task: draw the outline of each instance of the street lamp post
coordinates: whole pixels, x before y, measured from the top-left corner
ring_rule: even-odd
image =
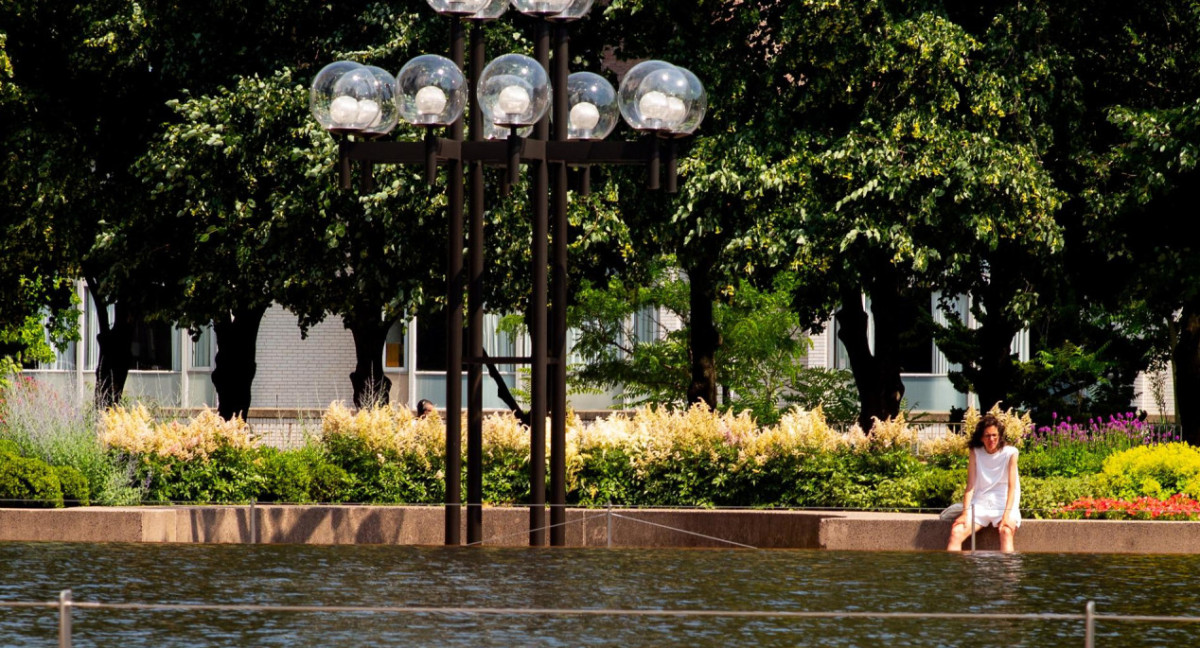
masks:
[[[617,92],[600,74],[569,72],[568,23],[586,15],[594,0],[511,0],[512,7],[539,18],[534,58],[508,53],[484,65],[484,42],[480,24],[501,16],[510,0],[428,0],[437,12],[451,16],[451,59],[425,54],[408,62],[395,78],[381,69],[342,60],[325,67],[313,81],[309,104],[315,118],[339,140],[339,166],[342,186],[349,189],[352,162],[359,162],[362,184],[370,186],[372,166],[377,163],[425,164],[427,181],[433,185],[439,165],[447,168],[448,213],[446,426],[447,430],[445,543],[461,544],[461,453],[462,367],[468,366],[467,469],[467,543],[482,543],[482,366],[488,362],[531,364],[530,545],[545,545],[547,528],[551,545],[565,545],[565,466],[567,247],[567,166],[582,166],[585,190],[591,164],[645,164],[648,188],[659,189],[663,141],[666,145],[666,189],[675,191],[675,139],[690,135],[703,119],[707,100],[701,82],[687,70],[662,61],[643,61],[627,72]],[[530,357],[485,357],[482,342],[484,164],[506,167],[505,186],[517,182],[522,162],[530,168],[533,222]],[[461,334],[463,323],[464,164],[469,166],[468,353],[464,359]],[[426,130],[424,142],[379,141],[401,119]],[[617,123],[617,113],[644,136],[636,142],[604,141]],[[552,414],[550,437],[550,524],[545,523],[546,413]],[[472,23],[470,79],[463,76],[464,22]],[[469,103],[470,141],[464,141],[462,111]],[[551,30],[554,34],[553,79],[549,75]],[[449,137],[438,138],[434,130],[446,127]]]

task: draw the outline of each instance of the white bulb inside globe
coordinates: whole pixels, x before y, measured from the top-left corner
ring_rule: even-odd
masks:
[[[355,123],[365,128],[370,128],[376,126],[381,121],[382,113],[380,106],[376,101],[368,99],[363,99],[358,102],[358,114]]]
[[[497,104],[498,112],[506,115],[515,116],[523,115],[528,109],[531,102],[531,98],[529,92],[524,88],[518,85],[510,85],[502,89],[497,98]]]
[[[687,107],[683,101],[677,97],[671,96],[667,98],[667,108],[664,116],[663,121],[671,125],[675,125],[681,123],[687,115]]]
[[[544,13],[560,13],[568,8],[571,3],[571,0],[545,0],[538,3],[540,11]]]
[[[638,104],[639,111],[644,119],[665,120],[669,110],[669,104],[667,95],[659,91],[650,91],[643,95]]]
[[[416,93],[415,102],[418,113],[423,116],[432,116],[439,115],[444,109],[448,101],[446,93],[441,89],[435,86],[424,86]]]
[[[330,117],[334,125],[338,127],[350,127],[357,121],[359,108],[359,102],[353,97],[344,95],[338,97],[331,102],[330,107]]]
[[[595,128],[599,121],[600,117],[600,113],[597,107],[593,104],[589,102],[581,102],[574,105],[571,109],[569,115],[569,124],[572,129],[584,131],[589,131]]]

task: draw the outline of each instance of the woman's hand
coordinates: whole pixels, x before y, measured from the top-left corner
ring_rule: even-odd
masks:
[[[1018,515],[1016,511],[1009,511],[1004,514],[1000,523],[1000,527],[1007,527],[1014,532],[1017,530],[1018,522]]]

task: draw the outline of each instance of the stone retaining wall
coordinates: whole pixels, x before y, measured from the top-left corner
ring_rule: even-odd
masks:
[[[444,543],[444,510],[440,507],[388,506],[255,506],[91,507],[64,509],[0,509],[0,541],[247,543],[370,544],[437,545]],[[572,547],[734,547],[891,551],[942,550],[948,536],[949,524],[934,515],[840,512],[729,510],[605,509],[570,509],[567,516],[566,543]],[[1200,553],[1200,522],[1026,520],[1017,535],[1017,549],[1036,552]],[[528,508],[490,507],[483,509],[484,544],[496,546],[528,546]],[[978,550],[997,550],[999,540],[994,528],[982,530],[975,540]]]

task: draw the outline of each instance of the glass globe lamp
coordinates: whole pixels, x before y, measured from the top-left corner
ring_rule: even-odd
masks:
[[[400,117],[409,123],[422,126],[442,126],[452,124],[462,116],[467,97],[467,84],[463,73],[450,59],[436,55],[426,54],[415,58],[406,63],[397,76],[397,104]]]
[[[318,73],[310,90],[310,111],[322,126],[333,133],[358,133],[373,129],[381,133],[386,126],[384,120],[386,91],[383,85],[367,67],[354,62],[340,61],[327,66]]]
[[[602,139],[608,136],[616,126],[619,114],[616,92],[610,83],[602,76],[589,72],[578,72],[570,75],[567,82],[568,124],[567,132],[569,139]]]
[[[674,65],[662,61],[650,60],[637,64],[627,72],[620,85],[618,92],[618,103],[622,116],[630,126],[636,129],[670,133],[684,122],[691,107],[690,85],[686,76]]]
[[[541,119],[549,108],[551,88],[547,73],[535,59],[519,54],[507,54],[492,60],[482,71],[477,89],[477,100],[485,119],[498,126],[517,127],[532,125]]]
[[[355,131],[354,122],[357,116],[358,102],[357,97],[343,98],[337,91],[338,82],[348,73],[363,68],[361,64],[350,61],[337,61],[326,66],[318,72],[311,85],[309,102],[310,112],[322,127],[332,132],[344,133]]]
[[[707,94],[702,82],[689,70],[676,66],[688,81],[688,111],[682,122],[672,129],[672,134],[679,136],[691,135],[702,124],[707,108]]]
[[[440,14],[447,15],[469,16],[478,12],[487,5],[489,0],[427,0],[430,7]]]
[[[481,9],[469,17],[470,20],[482,22],[497,19],[507,10],[510,0],[487,0]]]
[[[566,8],[560,12],[547,17],[557,22],[564,22],[577,20],[586,16],[592,7],[594,0],[571,0]]]
[[[573,0],[511,0],[512,7],[524,14],[532,16],[544,17],[553,16],[561,13],[571,5]]]
[[[399,116],[396,100],[397,90],[397,81],[390,72],[375,66],[366,66],[367,71],[371,73],[377,86],[378,102],[381,111],[379,118],[373,124],[366,127],[361,132],[368,135],[382,135],[391,132],[398,122]]]

